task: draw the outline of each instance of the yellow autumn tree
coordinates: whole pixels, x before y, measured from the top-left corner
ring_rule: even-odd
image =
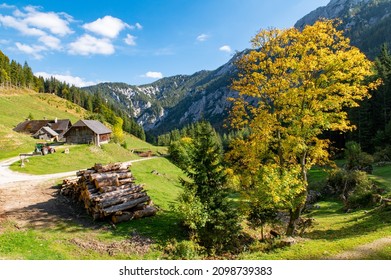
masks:
[[[376,87],[376,83],[368,83],[368,79],[372,74],[372,64],[359,49],[350,45],[350,41],[337,28],[339,22],[335,20],[322,20],[301,30],[291,28],[284,30],[275,29],[261,30],[252,40],[253,49],[242,56],[237,63],[239,71],[238,77],[233,83],[232,88],[239,92],[239,97],[234,99],[234,104],[230,117],[232,127],[239,130],[245,128],[250,130],[250,136],[235,141],[228,156],[239,175],[242,187],[250,194],[257,192],[258,196],[250,195],[250,200],[259,198],[259,194],[263,193],[263,201],[279,201],[279,207],[286,208],[290,214],[290,221],[287,228],[287,235],[293,235],[295,228],[295,223],[300,216],[307,196],[307,171],[315,164],[325,162],[328,158],[329,141],[320,137],[324,131],[347,131],[353,129],[345,109],[358,106],[358,102],[369,96],[368,90],[372,87]],[[270,186],[265,187],[265,181],[269,180]],[[291,183],[280,179],[290,178]],[[270,168],[279,171],[270,173]]]

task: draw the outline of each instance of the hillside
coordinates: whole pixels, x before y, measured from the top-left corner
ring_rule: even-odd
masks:
[[[84,118],[87,113],[87,111],[75,104],[51,94],[39,94],[33,91],[18,89],[8,89],[0,88],[0,119],[2,120],[0,124],[0,159],[16,156],[22,153],[32,152],[35,143],[39,141],[27,135],[15,132],[13,129],[19,122],[24,121],[30,114],[36,119],[52,119],[56,118],[63,119],[70,119],[72,123]],[[164,152],[166,148],[157,148],[129,134],[125,133],[126,149],[117,144],[111,143],[106,145],[101,149],[95,147],[86,145],[77,145],[70,148],[71,153],[67,155],[60,153],[66,148],[61,146],[57,147],[58,153],[45,157],[36,157],[30,158],[30,161],[23,170],[18,162],[13,166],[13,170],[35,174],[45,174],[76,170],[89,167],[96,162],[105,163],[120,161],[126,161],[139,158],[132,150],[139,150],[141,151],[150,150],[156,153]]]
[[[80,107],[70,102],[51,94],[39,94],[33,91],[22,89],[7,89],[0,87],[0,159],[15,156],[21,153],[31,152],[34,148],[34,144],[36,140],[29,136],[14,132],[13,129],[17,124],[25,120],[30,114],[36,119],[53,119],[57,117],[59,119],[70,119],[73,123],[80,119],[85,115],[86,111]]]

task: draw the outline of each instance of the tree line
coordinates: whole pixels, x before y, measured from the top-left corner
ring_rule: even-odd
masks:
[[[54,94],[71,102],[80,106],[89,112],[85,119],[96,119],[107,122],[114,126],[121,122],[123,130],[134,135],[143,140],[146,138],[144,129],[125,111],[114,104],[107,102],[99,92],[91,94],[73,85],[60,81],[53,77],[45,79],[42,77],[36,77],[33,73],[26,61],[23,66],[14,60],[10,60],[4,53],[0,51],[0,86],[5,87],[11,87],[28,88],[40,93],[45,93]],[[118,118],[122,119],[120,122]]]
[[[371,91],[371,97],[366,99],[361,102],[359,107],[351,109],[349,113],[350,118],[357,128],[357,129],[348,135],[348,139],[353,140],[359,143],[364,151],[371,153],[378,152],[388,148],[391,144],[391,56],[389,48],[387,45],[382,45],[380,54],[377,57],[374,62],[375,75],[374,78],[381,79],[382,82],[377,89]],[[391,153],[386,156],[391,160]]]

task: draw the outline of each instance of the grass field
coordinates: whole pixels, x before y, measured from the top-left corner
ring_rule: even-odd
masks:
[[[391,166],[383,166],[379,167],[375,167],[373,171],[372,175],[370,175],[370,178],[376,182],[376,184],[385,189],[389,192],[391,192]]]
[[[298,260],[315,259],[327,259],[345,251],[354,249],[357,246],[369,243],[381,238],[391,235],[391,211],[374,210],[364,209],[350,213],[346,213],[342,211],[342,203],[338,201],[323,201],[318,203],[319,209],[304,216],[315,218],[315,226],[308,232],[303,235],[303,239],[292,246],[279,249],[275,249],[266,253],[260,253],[256,244],[245,253],[241,255],[241,259],[266,259],[277,260],[281,259],[288,260],[294,259]],[[381,255],[381,259],[391,259],[391,255],[387,253],[391,248],[387,246],[377,252],[365,256],[365,259],[377,259]]]
[[[122,223],[113,228],[108,223],[96,222],[91,226],[86,226],[78,223],[61,221],[49,228],[30,228],[23,230],[15,228],[16,221],[8,221],[0,224],[0,258],[9,259],[161,259],[168,258],[163,249],[174,240],[180,241],[185,239],[185,235],[178,223],[177,217],[171,210],[171,205],[176,203],[176,199],[181,190],[178,179],[183,173],[165,158],[155,158],[150,160],[134,163],[131,168],[138,182],[145,184],[145,188],[160,211],[154,217]],[[303,260],[308,259],[329,259],[336,255],[353,249],[361,245],[370,243],[378,239],[391,235],[391,209],[362,209],[346,214],[342,209],[342,202],[334,200],[326,200],[318,203],[319,208],[304,215],[315,219],[315,225],[303,235],[296,244],[289,247],[265,249],[269,245],[255,240],[236,258],[241,259],[263,259],[268,260],[291,259]],[[144,252],[131,252],[111,254],[109,248],[122,245],[135,233],[153,240],[151,247]],[[389,245],[365,255],[365,259],[391,259],[391,250]],[[387,174],[391,174],[390,167],[384,167],[374,172],[379,179],[387,181],[391,179]],[[80,249],[84,245],[87,249]]]
[[[85,113],[84,109],[54,95],[46,94],[40,94],[27,90],[17,90],[0,88],[0,160],[18,155],[22,153],[32,152],[37,141],[30,136],[14,132],[12,129],[19,123],[25,120],[31,114],[36,119],[56,119],[70,119],[74,123],[83,117]]]

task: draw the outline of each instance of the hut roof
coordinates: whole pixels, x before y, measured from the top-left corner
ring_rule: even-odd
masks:
[[[39,131],[43,131],[53,137],[55,137],[59,135],[59,134],[49,127],[47,126],[45,126],[41,128],[36,134],[40,133],[39,132]]]
[[[49,120],[26,120],[26,121],[19,123],[14,129],[14,131],[19,132],[23,132],[27,133],[34,134],[49,123]]]
[[[73,125],[69,119],[61,119],[63,120],[59,120],[51,121],[50,124],[51,129],[55,130],[56,131],[64,131],[69,130],[67,129]]]
[[[104,134],[108,134],[113,132],[99,121],[95,120],[79,120],[79,121],[75,123],[72,127],[82,127],[86,126],[90,129],[95,133],[99,135]]]

